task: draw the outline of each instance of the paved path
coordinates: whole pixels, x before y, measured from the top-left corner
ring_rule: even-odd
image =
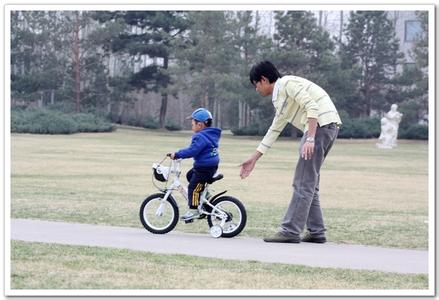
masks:
[[[158,253],[175,254],[183,254],[234,260],[247,260],[274,263],[305,265],[309,266],[383,271],[388,272],[423,274],[428,274],[428,251],[412,250],[329,243],[323,244],[300,243],[302,244],[265,243],[261,239],[242,237],[237,237],[229,239],[223,238],[216,239],[207,234],[194,234],[178,232],[173,232],[163,235],[154,235],[143,229],[44,221],[24,219],[11,219],[11,239],[32,242],[39,242],[128,249]]]

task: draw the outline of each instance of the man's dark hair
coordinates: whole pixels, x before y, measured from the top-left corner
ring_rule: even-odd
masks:
[[[271,83],[275,82],[278,78],[282,77],[281,75],[275,66],[269,61],[262,61],[257,64],[253,66],[249,73],[250,81],[253,85],[257,82],[259,82],[262,78],[262,76],[266,77],[269,81],[269,83]]]

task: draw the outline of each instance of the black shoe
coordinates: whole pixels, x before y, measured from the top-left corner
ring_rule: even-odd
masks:
[[[306,234],[301,240],[302,242],[317,243],[325,243],[327,241],[325,236],[319,237],[315,237],[309,234]]]
[[[267,237],[263,239],[265,242],[282,243],[300,243],[300,238],[298,237],[287,236],[284,234],[280,232],[279,232],[274,235],[270,237]]]

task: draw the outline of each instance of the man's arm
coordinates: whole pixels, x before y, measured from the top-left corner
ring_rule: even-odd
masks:
[[[313,100],[307,91],[307,87],[302,84],[294,84],[293,82],[289,82],[286,87],[287,93],[290,95],[294,95],[294,100],[298,103],[300,107],[304,109],[306,113],[308,123],[307,140],[302,147],[301,151],[301,155],[305,160],[310,159],[314,152],[314,140],[317,128],[317,123],[318,111],[319,107],[317,103]]]
[[[307,139],[304,144],[302,148],[301,155],[305,160],[310,159],[312,155],[313,155],[315,142],[314,141],[315,136],[317,127],[317,119],[315,118],[308,118],[309,129],[308,130],[307,135]]]

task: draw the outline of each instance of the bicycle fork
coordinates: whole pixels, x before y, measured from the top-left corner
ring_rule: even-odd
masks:
[[[172,189],[168,189],[165,195],[162,199],[160,204],[155,213],[155,215],[159,217],[163,215],[165,208],[166,202],[168,198],[172,192]]]

